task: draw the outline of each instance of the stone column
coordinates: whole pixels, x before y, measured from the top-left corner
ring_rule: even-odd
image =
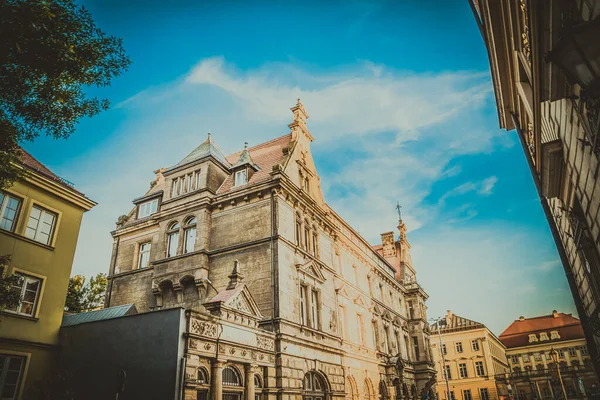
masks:
[[[222,380],[223,362],[218,360],[213,360],[211,365],[212,369],[211,378],[211,391],[212,397],[211,395],[212,400],[222,400]]]
[[[254,372],[254,365],[245,364],[245,396],[244,400],[254,400],[255,398]]]

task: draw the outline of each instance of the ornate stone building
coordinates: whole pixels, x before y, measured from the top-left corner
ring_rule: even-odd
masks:
[[[403,222],[399,223],[400,239],[395,241],[394,232],[383,233],[381,246],[373,247],[325,203],[310,147],[313,137],[306,127],[307,114],[300,100],[292,109],[291,133],[225,157],[210,136],[174,167],[159,169],[148,193],[133,201],[135,206],[128,215],[120,217],[115,232],[106,306],[134,303],[140,312],[161,308],[184,307],[189,311],[185,365],[185,399],[200,399],[310,399],[417,399],[429,391],[435,382],[426,317],[426,294],[416,281]]]
[[[500,126],[507,130],[516,130],[540,198],[541,204],[556,244],[587,340],[596,371],[600,372],[600,219],[600,139],[600,0],[469,0],[488,51]]]

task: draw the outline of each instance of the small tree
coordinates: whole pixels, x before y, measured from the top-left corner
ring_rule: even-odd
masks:
[[[77,275],[71,278],[70,278],[65,306],[65,311],[76,313],[88,311],[95,309],[102,306],[107,285],[107,278],[105,273],[100,273],[90,279],[86,285],[86,278],[81,275]]]
[[[74,0],[1,0],[0,5],[0,189],[8,186],[19,176],[20,170],[12,164],[18,157],[18,144],[25,140],[30,141],[43,134],[57,138],[67,138],[74,132],[76,124],[82,117],[90,117],[109,107],[108,100],[88,96],[84,89],[89,86],[104,87],[110,85],[112,79],[126,70],[130,62],[123,49],[121,39],[107,35],[95,25],[91,15],[85,8],[76,4]]]
[[[3,272],[8,265],[11,256],[3,255],[5,256],[0,256],[0,311],[6,309],[13,309],[17,307],[22,299],[20,292],[21,291],[14,289],[19,286],[21,282],[21,278],[16,275],[5,275]]]

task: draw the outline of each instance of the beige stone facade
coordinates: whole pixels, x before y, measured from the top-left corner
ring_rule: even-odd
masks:
[[[600,343],[600,183],[599,179],[600,135],[600,97],[596,78],[595,88],[580,83],[561,66],[577,59],[563,55],[563,49],[568,49],[570,32],[588,32],[580,44],[581,48],[598,54],[600,42],[595,40],[600,34],[600,5],[599,1],[563,0],[536,1],[532,0],[470,0],[490,57],[490,63],[498,111],[500,126],[508,130],[516,129],[538,191],[543,209],[551,229],[577,308],[596,370],[600,372],[600,355],[597,348]],[[582,72],[587,67],[583,61],[576,68]]]
[[[182,305],[191,313],[187,354],[185,399],[252,399],[255,395],[273,399],[331,399],[420,398],[435,383],[425,305],[427,295],[417,282],[410,257],[405,225],[399,221],[400,239],[390,232],[383,235],[383,246],[373,247],[324,202],[309,144],[314,140],[306,126],[307,113],[299,100],[293,111],[292,133],[224,157],[210,137],[174,167],[159,169],[148,193],[133,202],[136,206],[128,215],[120,217],[115,231],[107,300],[109,306],[132,303],[141,311]]]
[[[438,399],[483,400],[498,400],[499,396],[495,377],[500,374],[504,375],[508,370],[504,346],[496,336],[483,324],[456,315],[449,311],[440,325],[439,334],[437,323],[432,326],[432,347],[437,373],[437,391]],[[449,397],[445,379],[446,373],[448,377],[448,385],[451,389]]]

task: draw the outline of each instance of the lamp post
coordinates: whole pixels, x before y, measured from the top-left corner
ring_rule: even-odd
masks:
[[[448,378],[446,371],[446,366],[444,354],[442,348],[442,343],[441,330],[442,320],[446,326],[446,322],[445,318],[440,317],[436,319],[431,319],[431,321],[435,321],[437,327],[439,342],[440,349],[439,350],[442,361],[442,373],[444,377],[447,391],[447,400],[453,400],[450,397],[450,390]]]
[[[565,400],[567,399],[567,395],[565,390],[564,383],[562,378],[560,369],[560,365],[558,361],[558,356],[557,352],[553,347],[550,352],[551,357],[557,368],[559,380],[561,385],[563,395]]]

